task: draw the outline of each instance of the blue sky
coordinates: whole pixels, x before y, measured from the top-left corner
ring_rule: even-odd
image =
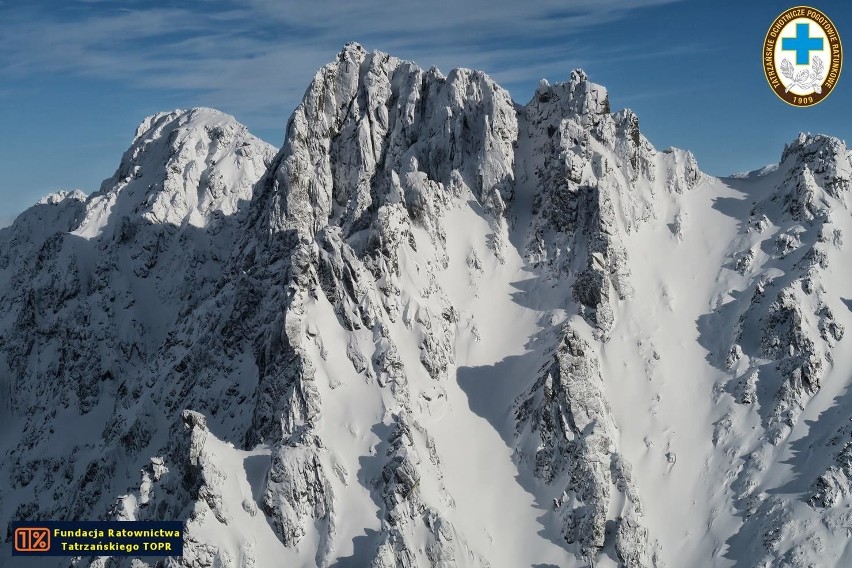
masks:
[[[343,44],[351,41],[448,72],[453,66],[483,69],[510,91],[516,101],[526,103],[541,78],[560,82],[577,66],[609,89],[613,109],[629,107],[638,112],[643,132],[659,149],[674,145],[694,151],[702,170],[718,175],[752,169],[778,160],[784,144],[801,131],[822,132],[846,139],[852,132],[852,70],[845,73],[827,101],[808,109],[790,108],[772,94],[761,71],[761,41],[776,15],[796,3],[694,0],[393,0],[292,0],[92,0],[34,1],[0,0],[0,224],[52,190],[78,188],[90,193],[112,174],[139,121],[157,111],[209,105],[234,115],[260,137],[280,147],[287,120],[317,68],[332,60]],[[808,3],[825,11],[838,27],[842,39],[852,42],[852,6],[847,0],[813,1]]]

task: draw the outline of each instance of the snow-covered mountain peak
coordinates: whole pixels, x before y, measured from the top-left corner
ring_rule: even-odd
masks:
[[[576,115],[583,118],[584,122],[597,122],[596,116],[610,112],[609,98],[606,88],[590,81],[583,70],[577,69],[572,71],[568,81],[551,84],[546,81],[541,82],[528,106],[542,112],[547,109],[548,114],[554,115],[560,119],[570,118]]]
[[[726,177],[733,179],[742,179],[757,178],[765,176],[774,172],[778,169],[779,165],[778,163],[771,163],[755,170],[735,172]]]
[[[840,199],[849,206],[849,190],[852,183],[852,153],[841,139],[835,137],[818,134],[813,135],[804,133],[800,133],[796,140],[785,146],[779,167],[787,169],[793,175],[807,168],[825,190],[834,197]]]
[[[800,159],[816,156],[836,156],[845,155],[846,151],[846,146],[844,141],[836,137],[823,134],[814,134],[802,132],[793,141],[784,145],[784,149],[781,158],[781,163],[784,163],[789,157],[794,156]]]
[[[17,244],[22,245],[27,241],[32,245],[40,244],[46,237],[58,231],[70,231],[77,227],[80,221],[81,215],[85,208],[86,194],[79,190],[61,190],[49,194],[38,200],[36,204],[19,214],[10,225],[8,234],[16,236],[21,240]]]
[[[367,53],[366,49],[359,43],[354,41],[345,43],[338,55],[338,59],[342,59],[348,54],[357,54],[366,55]],[[358,58],[358,55],[353,56]]]
[[[109,219],[138,219],[150,223],[166,223],[178,226],[184,223],[203,226],[217,216],[234,214],[243,202],[250,201],[254,182],[262,175],[275,152],[274,148],[250,134],[246,128],[230,116],[212,109],[199,108],[186,111],[177,110],[148,117],[138,127],[132,145],[125,153],[115,174],[103,182],[100,191],[92,196],[88,216],[79,229],[79,234],[89,236],[100,233]]]
[[[38,200],[36,204],[39,205],[48,205],[57,204],[67,199],[80,201],[84,201],[86,197],[85,193],[80,190],[73,190],[69,191],[65,190],[55,192],[51,193]]]
[[[435,212],[448,194],[459,195],[469,190],[488,209],[501,210],[503,201],[510,193],[513,174],[513,141],[517,128],[516,113],[509,94],[481,72],[457,69],[445,77],[436,70],[427,70],[377,51],[368,53],[356,44],[348,44],[335,61],[322,68],[316,75],[289,123],[284,148],[270,184],[260,195],[267,201],[268,226],[275,228],[291,228],[310,238],[326,223],[342,226],[345,236],[367,229],[384,207],[388,211],[401,207],[430,225],[435,219]],[[439,238],[439,229],[432,226],[433,238]]]

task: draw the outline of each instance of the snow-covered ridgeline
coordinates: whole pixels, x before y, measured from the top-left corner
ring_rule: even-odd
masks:
[[[851,364],[838,349],[847,323],[841,251],[848,224],[849,153],[837,139],[806,135],[785,149],[780,166],[756,176],[718,180],[702,175],[689,152],[653,149],[632,111],[611,112],[607,91],[576,70],[566,83],[540,85],[529,105],[519,106],[484,73],[461,69],[447,75],[350,44],[315,77],[288,125],[285,144],[277,154],[230,117],[206,108],[146,118],[114,176],[94,195],[54,194],[0,232],[0,297],[9,308],[0,318],[0,392],[9,392],[4,424],[0,518],[188,518],[187,554],[168,565],[438,566],[597,565],[651,566],[712,559],[718,565],[844,555],[843,543],[829,534],[844,522],[839,510],[850,495],[847,427],[842,374]],[[801,468],[798,494],[765,497],[786,482],[784,464],[803,442],[821,457],[817,469]],[[665,516],[671,496],[707,499],[683,518],[684,537]],[[690,391],[671,381],[690,368]],[[742,221],[709,226],[723,214]],[[673,407],[694,403],[694,417]],[[704,274],[705,282],[690,281],[683,273]]]

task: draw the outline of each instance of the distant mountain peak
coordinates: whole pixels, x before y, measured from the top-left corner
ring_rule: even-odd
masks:
[[[132,145],[125,153],[115,174],[102,183],[100,191],[91,196],[89,213],[78,234],[91,236],[99,233],[111,220],[141,218],[154,223],[167,223],[178,226],[186,222],[198,225],[206,224],[217,214],[231,215],[237,211],[241,201],[250,202],[254,183],[262,175],[275,153],[274,148],[250,134],[246,128],[229,115],[206,107],[155,114],[146,118],[137,129]]]

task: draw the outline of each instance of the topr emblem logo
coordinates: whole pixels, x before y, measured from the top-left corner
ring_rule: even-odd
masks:
[[[842,47],[839,34],[833,22],[820,10],[805,6],[798,6],[787,10],[778,16],[768,30],[763,47],[763,67],[769,85],[778,97],[790,105],[804,107],[815,105],[827,97],[835,88],[842,69]]]

